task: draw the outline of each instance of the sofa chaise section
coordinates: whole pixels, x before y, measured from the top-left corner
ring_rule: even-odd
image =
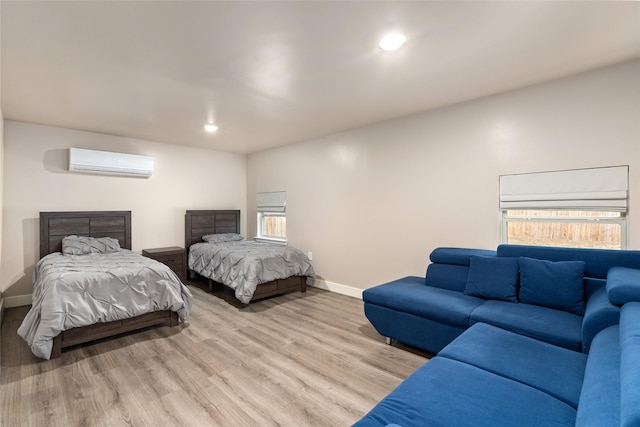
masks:
[[[610,326],[596,334],[589,354],[574,351],[481,323],[475,324],[404,381],[353,426],[360,427],[387,426],[417,427],[430,426],[482,427],[561,426],[596,427],[611,426],[635,427],[640,425],[640,302],[629,302],[622,307],[619,325]]]
[[[407,277],[379,286],[374,290],[365,290],[365,313],[380,334],[420,348],[425,340],[443,347],[468,328],[471,314],[474,309],[484,303],[482,299],[466,295],[457,291],[425,285],[424,278],[416,277]]]
[[[563,383],[539,370],[535,358],[545,351],[535,347],[548,344],[527,338],[487,325],[477,324],[466,331],[444,350],[445,354],[433,358],[404,381],[354,426],[359,427],[384,426],[395,424],[404,427],[443,426],[469,427],[528,426],[574,426],[576,417],[575,402],[578,401],[586,357],[578,352],[578,357],[564,356],[575,352],[557,347],[559,369],[570,368],[574,381]],[[514,366],[483,360],[486,355],[500,351]],[[523,342],[523,349],[512,356],[504,350],[505,346],[517,345]],[[535,371],[518,372],[518,367],[535,366]]]

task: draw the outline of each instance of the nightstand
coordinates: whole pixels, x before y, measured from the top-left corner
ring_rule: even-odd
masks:
[[[186,281],[186,252],[183,247],[173,247],[155,248],[142,250],[142,255],[151,258],[169,266],[180,278],[182,281]]]

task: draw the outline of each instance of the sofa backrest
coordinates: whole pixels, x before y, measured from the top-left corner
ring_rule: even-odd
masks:
[[[576,427],[591,426],[640,426],[640,302],[632,301],[622,307],[619,325],[613,325],[601,331],[594,339],[588,358],[577,413]]]
[[[621,381],[620,360],[621,356],[619,324],[608,327],[598,333],[593,340],[588,357],[580,396],[578,404],[575,427],[606,426],[620,426],[620,403],[621,399],[620,388]]]
[[[588,298],[596,290],[605,285],[608,271],[612,266],[617,266],[640,269],[640,251],[576,248],[553,247],[503,244],[499,245],[496,252],[498,257],[527,257],[551,261],[569,261],[580,260],[585,262],[585,271],[584,275],[585,291]]]
[[[444,289],[459,291],[464,291],[467,281],[471,256],[496,256],[496,251],[490,250],[459,248],[442,247],[434,249],[430,255],[431,264],[427,267],[425,282],[427,285]]]
[[[629,302],[622,307],[620,319],[620,345],[621,353],[620,370],[621,382],[620,386],[621,402],[620,406],[622,426],[640,426],[640,302]]]
[[[587,300],[596,290],[605,286],[608,270],[612,267],[616,266],[640,269],[640,251],[553,247],[503,244],[498,246],[496,251],[490,250],[446,247],[436,248],[430,255],[430,263],[427,269],[425,283],[430,286],[463,292],[466,286],[471,256],[527,257],[551,261],[569,261],[580,260],[585,262],[584,284]]]

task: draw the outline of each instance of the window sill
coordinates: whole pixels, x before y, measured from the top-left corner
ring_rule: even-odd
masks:
[[[263,237],[256,236],[255,238],[254,236],[254,240],[258,242],[272,243],[286,246],[287,244],[287,240],[285,239],[279,239],[275,238]]]

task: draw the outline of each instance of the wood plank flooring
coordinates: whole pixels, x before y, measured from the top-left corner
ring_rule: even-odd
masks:
[[[16,332],[29,307],[12,308],[6,311],[2,327],[2,370],[0,374],[0,426],[349,426],[360,418],[405,378],[429,359],[427,354],[402,346],[388,346],[364,318],[361,300],[311,288],[305,293],[293,293],[256,302],[245,307],[219,292],[212,294],[192,283],[194,302],[191,316],[186,324],[173,328],[166,327],[154,328],[65,350],[59,359],[48,361],[37,359]]]

